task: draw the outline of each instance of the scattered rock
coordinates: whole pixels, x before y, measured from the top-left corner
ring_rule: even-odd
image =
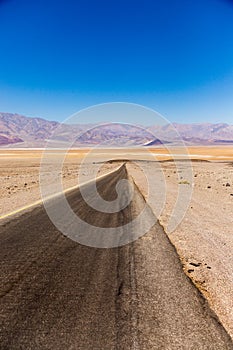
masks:
[[[197,263],[192,262],[188,263],[193,266],[198,267],[202,264],[201,263]]]
[[[212,187],[210,185],[206,187],[209,189]]]

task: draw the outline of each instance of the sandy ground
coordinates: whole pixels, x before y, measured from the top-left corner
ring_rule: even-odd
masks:
[[[233,235],[232,227],[233,227],[233,162],[192,162],[194,178],[194,184],[191,202],[180,225],[173,232],[168,234],[170,239],[176,248],[181,259],[184,270],[208,300],[212,308],[218,314],[219,318],[231,336],[233,337]],[[192,186],[184,181],[177,185],[177,175],[175,166],[171,161],[163,164],[163,169],[166,179],[167,191],[167,195],[164,209],[159,217],[160,222],[167,232],[167,227],[177,196],[177,186]],[[142,191],[147,196],[145,184],[142,181],[142,177],[135,171],[134,176],[137,184]],[[154,164],[149,164],[150,169],[153,169]]]
[[[192,159],[208,159],[212,161],[192,161],[192,168],[194,177],[192,198],[183,220],[173,233],[169,233],[169,237],[179,253],[185,271],[205,296],[228,332],[233,338],[233,234],[232,230],[233,224],[233,218],[232,214],[233,204],[233,151],[228,147],[221,149],[216,147],[215,151],[207,148],[191,148]],[[0,175],[1,185],[0,216],[40,199],[39,178],[41,151],[5,151],[0,151]],[[171,161],[160,163],[163,174],[166,181],[166,197],[164,209],[159,217],[161,224],[166,228],[176,199],[177,189],[181,186],[193,186],[185,177],[178,182],[176,165]],[[62,170],[63,186],[67,188],[77,184],[78,166],[85,152],[74,152],[67,157]],[[131,164],[129,168],[139,189],[147,196],[147,187],[145,179],[137,165]],[[83,172],[83,178],[88,177],[94,165],[98,166],[98,155],[94,161],[90,159]],[[156,174],[157,168],[156,162],[147,161],[143,163],[150,172]],[[53,172],[53,167],[51,164],[51,171],[48,177],[48,186],[59,175]],[[130,158],[129,153],[134,158],[141,159],[139,154],[135,157],[135,152],[127,151],[118,158]],[[100,172],[111,170],[118,163],[108,164],[104,165]],[[160,153],[156,148],[155,153]],[[168,159],[164,156],[160,159]]]
[[[192,165],[195,175],[195,184],[192,198],[189,209],[186,214],[180,226],[169,236],[176,247],[184,265],[185,270],[207,298],[230,334],[233,338],[233,228],[233,163],[197,163]],[[167,206],[161,221],[165,224],[170,211],[170,204],[172,201],[172,184],[168,191]]]

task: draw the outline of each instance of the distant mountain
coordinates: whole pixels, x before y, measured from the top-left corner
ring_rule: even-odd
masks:
[[[184,124],[173,123],[162,126],[155,125],[147,128],[152,132],[159,138],[165,138],[172,141],[177,140],[181,137],[183,141],[189,144],[209,144],[220,143],[233,142],[233,125],[229,125],[225,123],[212,124],[210,123]],[[176,129],[177,133],[174,131]]]
[[[6,113],[0,113],[0,145],[5,145],[8,143],[5,139],[9,140],[8,144],[18,143],[18,142],[26,144],[34,143],[36,144],[42,140],[48,139],[59,124],[59,123],[55,122],[51,122],[40,118],[31,118],[16,114]],[[18,145],[23,147],[25,145],[21,144],[23,145]]]
[[[16,136],[10,136],[4,135],[0,135],[0,145],[6,145],[20,143],[24,141],[20,138]]]
[[[215,144],[233,144],[233,126],[225,123],[213,124],[209,123],[189,124],[169,124],[161,126],[157,125],[153,125],[148,127],[118,123],[94,124],[78,124],[74,125],[68,124],[62,124],[55,121],[50,121],[40,118],[30,118],[18,114],[4,113],[0,113],[0,146],[5,147],[44,147],[48,140],[53,140],[54,147],[64,145],[71,145],[76,147],[101,145],[108,146],[158,146],[162,143],[180,141],[180,136],[187,145],[198,144],[208,145]]]
[[[45,147],[47,140],[52,140],[52,144],[54,147],[63,145],[65,146],[71,144],[76,147],[81,146],[95,146],[99,145],[108,146],[133,146],[142,145],[145,143],[154,139],[153,135],[150,131],[138,126],[117,123],[93,124],[77,124],[73,125],[69,124],[62,124],[45,120],[40,118],[31,118],[16,114],[4,113],[0,113],[0,146],[19,147]]]
[[[144,129],[140,127],[127,124],[113,123],[109,123],[107,124],[97,125],[84,132],[83,132],[81,136],[77,137],[77,143],[84,145],[97,145],[102,144],[100,145],[115,146],[131,146],[142,145],[147,142],[152,140],[154,136],[151,132]]]

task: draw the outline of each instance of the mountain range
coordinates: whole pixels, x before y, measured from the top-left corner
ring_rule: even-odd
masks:
[[[166,142],[175,143],[182,139],[187,145],[194,145],[233,144],[233,126],[225,123],[212,124],[210,123],[188,124],[180,124],[176,123],[163,125],[142,126],[119,123],[81,124],[64,124],[54,121],[50,121],[40,118],[32,118],[10,113],[0,113],[0,147],[44,147],[48,140],[52,140],[52,144],[56,147],[66,146],[85,147],[101,145],[106,146],[156,146]]]

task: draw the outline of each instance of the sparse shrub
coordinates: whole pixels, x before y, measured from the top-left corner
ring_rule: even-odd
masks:
[[[186,180],[181,180],[183,181],[179,181],[179,184],[184,184],[189,185],[190,183],[190,182]]]

